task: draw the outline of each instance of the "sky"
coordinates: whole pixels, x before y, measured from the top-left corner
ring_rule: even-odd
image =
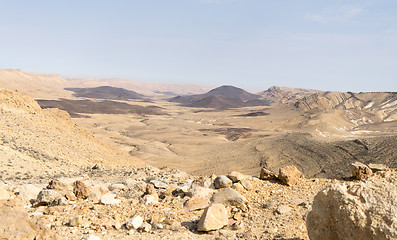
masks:
[[[0,0],[0,69],[20,69],[24,71],[42,73],[57,73],[65,77],[122,78],[138,81],[173,84],[194,84],[210,86],[234,85],[252,92],[262,91],[271,86],[281,86],[341,91],[397,91],[397,0],[176,0],[64,0]]]

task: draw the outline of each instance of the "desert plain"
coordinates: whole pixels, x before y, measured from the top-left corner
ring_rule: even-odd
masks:
[[[306,227],[306,217],[317,192],[334,183],[352,183],[352,172],[349,165],[358,162],[365,164],[381,164],[392,169],[397,167],[397,92],[331,92],[283,87],[268,87],[251,94],[235,86],[166,85],[132,82],[120,79],[67,79],[55,74],[42,74],[0,69],[2,145],[0,169],[5,213],[23,205],[27,210],[26,224],[33,227],[12,231],[8,225],[3,232],[18,239],[115,239],[215,239],[310,239]],[[209,230],[202,226],[203,208],[194,211],[186,210],[186,203],[195,196],[195,187],[210,189],[208,199],[199,194],[204,200],[216,204],[211,196],[231,187],[232,183],[219,187],[214,186],[219,176],[225,176],[237,171],[242,177],[237,180],[229,176],[235,189],[244,199],[243,204],[226,204],[227,222],[219,228]],[[281,184],[277,178],[259,179],[262,168],[277,174],[282,167],[294,165],[303,175],[296,185]],[[44,188],[58,190],[63,200],[45,201],[36,195]],[[143,223],[136,228],[129,221],[143,216]],[[38,191],[30,195],[22,191],[28,184]],[[102,199],[107,194],[112,194],[110,202]],[[87,190],[84,195],[78,191],[80,187]],[[24,209],[15,214],[24,214]]]

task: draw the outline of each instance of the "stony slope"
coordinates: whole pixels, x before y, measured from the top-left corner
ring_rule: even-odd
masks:
[[[141,166],[146,165],[139,160],[123,153],[119,150],[101,142],[90,133],[80,128],[71,121],[70,117],[66,112],[56,109],[41,109],[39,105],[32,99],[17,92],[2,89],[0,92],[0,149],[1,160],[0,163],[1,178],[6,179],[13,177],[24,178],[36,178],[57,175],[66,175],[78,173],[80,168],[91,166],[97,163],[116,166],[120,165]]]

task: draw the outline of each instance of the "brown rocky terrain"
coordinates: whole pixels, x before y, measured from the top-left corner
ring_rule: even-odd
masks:
[[[17,92],[2,89],[0,92],[0,122],[1,160],[0,164],[1,178],[5,180],[12,179],[19,179],[44,178],[56,175],[74,175],[79,174],[80,170],[95,163],[99,163],[107,165],[120,165],[141,166],[145,165],[142,161],[127,155],[119,150],[100,141],[90,133],[75,125],[72,121],[68,113],[57,109],[41,109],[39,105],[32,99]]]
[[[221,108],[201,106],[185,106],[156,98],[150,102],[139,99],[122,99],[106,100],[102,94],[88,96],[72,96],[72,92],[47,84],[52,78],[59,80],[59,86],[71,82],[55,75],[38,75],[8,70],[0,78],[5,85],[21,86],[24,92],[40,97],[40,104],[19,92],[0,90],[0,155],[0,219],[0,238],[33,239],[299,239],[314,239],[324,229],[335,239],[359,239],[363,232],[370,239],[394,239],[394,200],[381,201],[375,196],[394,196],[396,172],[375,164],[384,164],[392,168],[396,168],[395,93],[343,93],[274,87],[257,95],[243,94],[239,101],[265,101],[272,104]],[[323,208],[331,204],[349,210],[340,214],[341,218],[335,223],[325,217],[336,213],[338,208]],[[221,88],[223,96],[235,96],[234,88]],[[23,81],[42,82],[44,90],[24,83]],[[338,235],[338,222],[346,221],[347,227]],[[314,210],[309,217],[311,224],[306,221],[312,205]],[[199,99],[220,98],[217,94]],[[348,222],[353,215],[358,221]],[[94,80],[86,85],[102,82]],[[65,112],[52,107],[64,108]],[[376,225],[365,225],[372,221]],[[347,229],[358,229],[355,233]]]

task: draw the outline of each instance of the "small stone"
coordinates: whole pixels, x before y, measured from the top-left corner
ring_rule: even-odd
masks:
[[[122,228],[121,224],[117,219],[114,224],[114,228],[117,230],[121,229]]]
[[[279,174],[278,178],[282,183],[287,185],[290,186],[294,185],[297,183],[298,179],[303,177],[303,175],[295,166],[291,165],[279,169]]]
[[[73,191],[73,187],[70,185],[62,182],[58,180],[51,180],[46,188],[49,189],[51,189],[61,191]]]
[[[104,169],[104,165],[99,163],[95,164],[92,168],[94,170],[103,170]]]
[[[229,187],[233,184],[232,180],[231,180],[227,177],[223,175],[221,175],[217,177],[214,180],[214,186],[216,189]]]
[[[262,168],[260,174],[260,179],[263,180],[273,180],[277,179],[276,175],[271,171],[264,168]]]
[[[223,227],[228,225],[228,217],[226,209],[224,205],[220,204],[212,204],[211,206],[207,207],[204,211],[204,212],[199,221],[197,230],[200,231],[206,231],[217,230],[223,228]]]
[[[155,180],[151,180],[150,183],[154,185],[156,188],[161,189],[165,189],[169,186],[167,184],[161,181]]]
[[[140,229],[144,232],[150,232],[152,228],[152,227],[149,223],[145,222],[140,226]]]
[[[155,196],[151,195],[146,195],[141,199],[143,199],[143,203],[146,205],[159,203],[158,202],[158,197],[156,198]]]
[[[170,230],[175,231],[179,231],[181,228],[181,223],[179,221],[175,220],[170,220],[167,222]]]
[[[103,204],[108,205],[112,205],[117,204],[121,202],[119,199],[115,199],[116,196],[117,195],[111,192],[109,192],[107,193],[103,195],[102,194],[101,201],[99,201]]]
[[[86,185],[83,181],[78,180],[73,183],[73,192],[76,197],[82,199],[86,199],[89,195],[91,192],[91,191]]]
[[[215,192],[215,190],[210,188],[200,187],[194,187],[196,188],[192,188],[189,192],[189,195],[193,197],[194,196],[195,196],[207,199],[209,200],[213,195]]]
[[[143,218],[138,215],[128,221],[126,224],[126,229],[130,230],[131,229],[137,229],[142,226],[143,222]]]
[[[239,206],[247,202],[247,199],[241,195],[241,194],[234,190],[230,188],[227,188],[223,189],[217,193],[211,198],[211,202],[216,203],[220,203],[225,205],[234,206]]]
[[[246,179],[244,179],[240,181],[241,185],[247,190],[248,190],[248,191],[253,189],[253,186],[250,180]]]
[[[187,200],[184,204],[185,209],[189,211],[204,209],[204,208],[208,207],[209,203],[207,199],[195,196],[193,196],[193,197]]]
[[[101,240],[101,238],[95,235],[91,235],[91,234],[87,236],[82,239],[83,240]]]
[[[233,183],[232,188],[233,189],[239,192],[243,192],[245,189],[241,183]]]
[[[70,220],[68,225],[71,227],[76,227],[81,225],[82,223],[82,217],[80,216],[76,216],[74,217]]]
[[[227,177],[235,183],[240,181],[246,178],[246,176],[238,172],[232,172],[228,174]]]
[[[164,228],[163,224],[159,223],[154,223],[153,226],[154,228],[159,229],[163,229]]]
[[[123,184],[113,184],[109,186],[109,190],[112,191],[121,191],[126,189],[127,187]]]
[[[275,211],[278,214],[283,215],[289,213],[292,209],[291,207],[284,205],[279,206]]]
[[[383,164],[378,164],[370,163],[368,166],[373,172],[374,173],[381,171],[385,171],[389,169],[388,167]]]
[[[243,228],[244,226],[244,225],[242,221],[240,222],[234,222],[231,226],[230,228],[233,230],[239,230]]]
[[[357,162],[350,164],[350,168],[352,173],[352,177],[358,180],[363,180],[368,178],[373,173],[371,169],[366,165],[360,162]]]

